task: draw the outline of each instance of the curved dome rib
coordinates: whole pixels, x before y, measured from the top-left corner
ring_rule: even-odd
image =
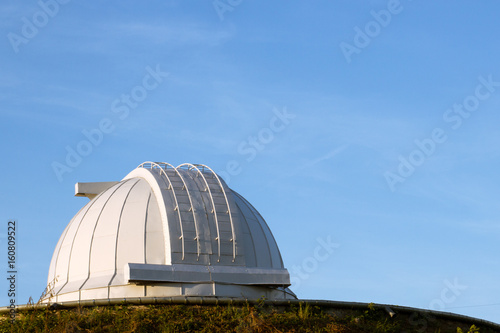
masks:
[[[196,166],[192,164],[188,163],[184,163],[179,166],[180,167],[187,166],[191,168],[191,170],[194,169],[198,172],[197,174],[201,175],[205,184],[205,191],[209,192],[210,201],[212,206],[211,213],[213,213],[217,234],[216,238],[217,244],[217,262],[220,262],[221,247],[220,238],[220,232],[219,225],[217,217],[216,207],[213,198],[212,191],[203,172]]]
[[[180,191],[186,191],[186,195],[188,199],[189,203],[189,208],[188,212],[192,213],[195,231],[195,235],[194,239],[196,242],[197,253],[197,257],[199,260],[200,252],[199,235],[197,222],[190,193],[185,181],[182,176],[177,169],[177,168],[170,164],[162,162],[156,162],[156,164],[161,166],[165,166],[165,174],[170,166],[178,176],[181,181],[183,185]],[[184,252],[186,240],[185,234],[181,235],[183,247],[182,258],[183,261],[185,258],[185,252]],[[181,214],[182,210],[178,202],[178,197],[176,197],[177,206],[176,208],[179,213],[181,226],[182,226],[183,221],[181,218]],[[173,184],[171,189],[174,189]],[[190,239],[187,240],[190,241]],[[175,197],[175,192],[174,195]]]
[[[197,164],[197,165],[207,169],[211,172],[213,176],[217,181],[220,187],[225,199],[227,207],[227,214],[229,215],[230,225],[231,225],[232,239],[230,240],[233,244],[233,262],[235,261],[236,257],[236,237],[235,233],[233,220],[229,203],[224,187],[219,177],[212,169],[205,165],[201,164]]]

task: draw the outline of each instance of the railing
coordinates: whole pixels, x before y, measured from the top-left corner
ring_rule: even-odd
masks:
[[[226,191],[222,182],[217,174],[208,166],[201,164],[195,164],[185,163],[178,166],[177,168],[168,163],[160,162],[152,162],[148,161],[141,164],[137,168],[156,169],[161,169],[161,170],[169,182],[170,186],[169,186],[173,191],[175,203],[177,208],[179,207],[174,189],[166,172],[169,169],[173,169],[177,174],[181,180],[187,192],[194,220],[196,231],[196,236],[198,248],[198,258],[200,254],[200,249],[198,229],[196,221],[196,217],[192,203],[191,196],[188,188],[181,174],[179,173],[178,168],[182,168],[190,171],[195,170],[202,176],[209,192],[217,229],[218,253],[218,261],[220,261],[221,251],[219,224],[217,217],[217,212],[213,198],[212,192],[208,183],[206,177],[215,178],[223,194],[227,209],[226,213],[228,214],[231,227],[231,233],[232,237],[230,240],[232,243],[233,252],[232,261],[234,262],[236,258],[236,237],[233,218],[231,213],[231,209]],[[178,208],[179,221],[181,230],[182,248],[182,260],[184,260],[184,236],[182,228],[182,219]]]

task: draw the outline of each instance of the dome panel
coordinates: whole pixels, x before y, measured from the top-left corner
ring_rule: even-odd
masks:
[[[98,219],[93,231],[92,244],[89,255],[90,273],[90,279],[99,276],[109,276],[108,281],[114,273],[115,268],[116,246],[116,235],[120,222],[120,218],[121,214],[117,214],[116,211],[122,211],[125,206],[127,197],[138,181],[128,181],[127,183],[118,185],[109,199],[105,204]]]
[[[249,247],[254,251],[256,260],[254,265],[257,267],[272,267],[272,260],[270,254],[269,245],[265,234],[262,227],[259,222],[258,219],[251,210],[246,202],[242,200],[239,196],[235,195],[236,204],[242,213],[245,223],[248,227],[250,232],[248,238],[249,236],[251,244]]]
[[[67,282],[67,274],[62,274],[62,272],[67,272],[69,259],[70,250],[70,244],[64,244],[64,240],[70,235],[76,231],[77,225],[79,222],[75,224],[75,220],[80,221],[85,214],[89,207],[86,205],[74,216],[70,222],[66,227],[63,232],[57,244],[52,258],[49,270],[48,279],[48,285],[54,285],[54,292],[60,291],[55,287],[59,288]],[[63,250],[63,244],[65,248]]]
[[[94,204],[89,203],[90,207],[78,226],[77,231],[72,241],[68,271],[68,283],[64,286],[60,292],[71,292],[76,290],[80,290],[90,275],[90,266],[91,250],[94,238],[94,233],[97,227],[100,226],[101,233],[108,242],[101,243],[104,247],[104,251],[100,253],[96,253],[95,259],[96,265],[102,269],[92,272],[102,276],[104,271],[112,270],[114,266],[114,256],[115,248],[111,242],[115,234],[121,211],[124,201],[135,181],[127,181],[118,184],[109,189],[94,199]]]
[[[283,268],[283,261],[276,242],[269,227],[258,211],[244,198],[236,192],[233,191],[236,200],[239,200],[239,207],[244,211],[243,216],[250,219],[253,223],[248,224],[257,229],[257,226],[262,231],[265,241],[261,240],[255,240],[254,247],[258,248],[258,247],[265,243],[266,247],[269,252],[268,255],[261,254],[258,258],[265,259],[269,258],[272,263],[259,263],[258,267],[270,265],[270,267],[277,268]],[[252,235],[261,235],[257,230],[253,230]]]
[[[61,244],[59,251],[55,252],[52,260],[55,262],[55,268],[54,275],[49,275],[49,285],[51,281],[55,281],[54,291],[57,293],[61,293],[61,289],[69,283],[70,275],[70,268],[71,256],[75,238],[81,224],[92,206],[94,202],[88,204],[73,218],[68,226],[66,234],[63,234],[60,240]]]
[[[145,263],[145,233],[148,203],[151,193],[151,188],[145,180],[140,179],[130,193],[126,200],[126,204],[124,205],[117,232],[116,245],[116,250],[115,275],[110,285],[123,284],[123,268],[128,263]],[[163,244],[158,244],[161,250]]]
[[[145,263],[152,264],[163,264],[166,262],[165,255],[165,240],[160,213],[155,195],[152,192],[148,200],[147,216],[146,220],[145,249],[146,253],[145,258]]]

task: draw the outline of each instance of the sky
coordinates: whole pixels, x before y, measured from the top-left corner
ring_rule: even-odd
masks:
[[[249,200],[269,223],[292,279],[292,289],[300,298],[392,304],[464,314],[500,323],[500,173],[500,46],[498,38],[500,4],[492,0],[443,2],[418,0],[326,1],[169,0],[133,1],[4,0],[0,6],[0,86],[1,218],[0,241],[5,252],[2,266],[7,277],[7,221],[16,220],[17,303],[25,304],[30,297],[37,300],[45,287],[50,260],[59,237],[70,220],[89,199],[74,197],[75,182],[118,181],[144,161],[162,161],[177,165],[187,162],[207,164],[222,176],[230,187]],[[0,304],[9,305],[7,279],[0,279]]]

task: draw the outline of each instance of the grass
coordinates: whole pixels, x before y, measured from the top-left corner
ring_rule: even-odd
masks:
[[[403,315],[392,318],[383,310],[370,306],[365,310],[340,310],[324,309],[301,302],[298,306],[275,307],[261,303],[255,305],[229,306],[193,305],[156,305],[142,306],[122,305],[52,310],[43,308],[18,313],[14,324],[8,320],[8,314],[1,314],[0,319],[0,332],[140,332],[292,332],[399,332],[479,332],[488,333],[492,330],[479,330],[474,326],[461,324],[432,322],[424,327],[412,324],[408,317]]]

